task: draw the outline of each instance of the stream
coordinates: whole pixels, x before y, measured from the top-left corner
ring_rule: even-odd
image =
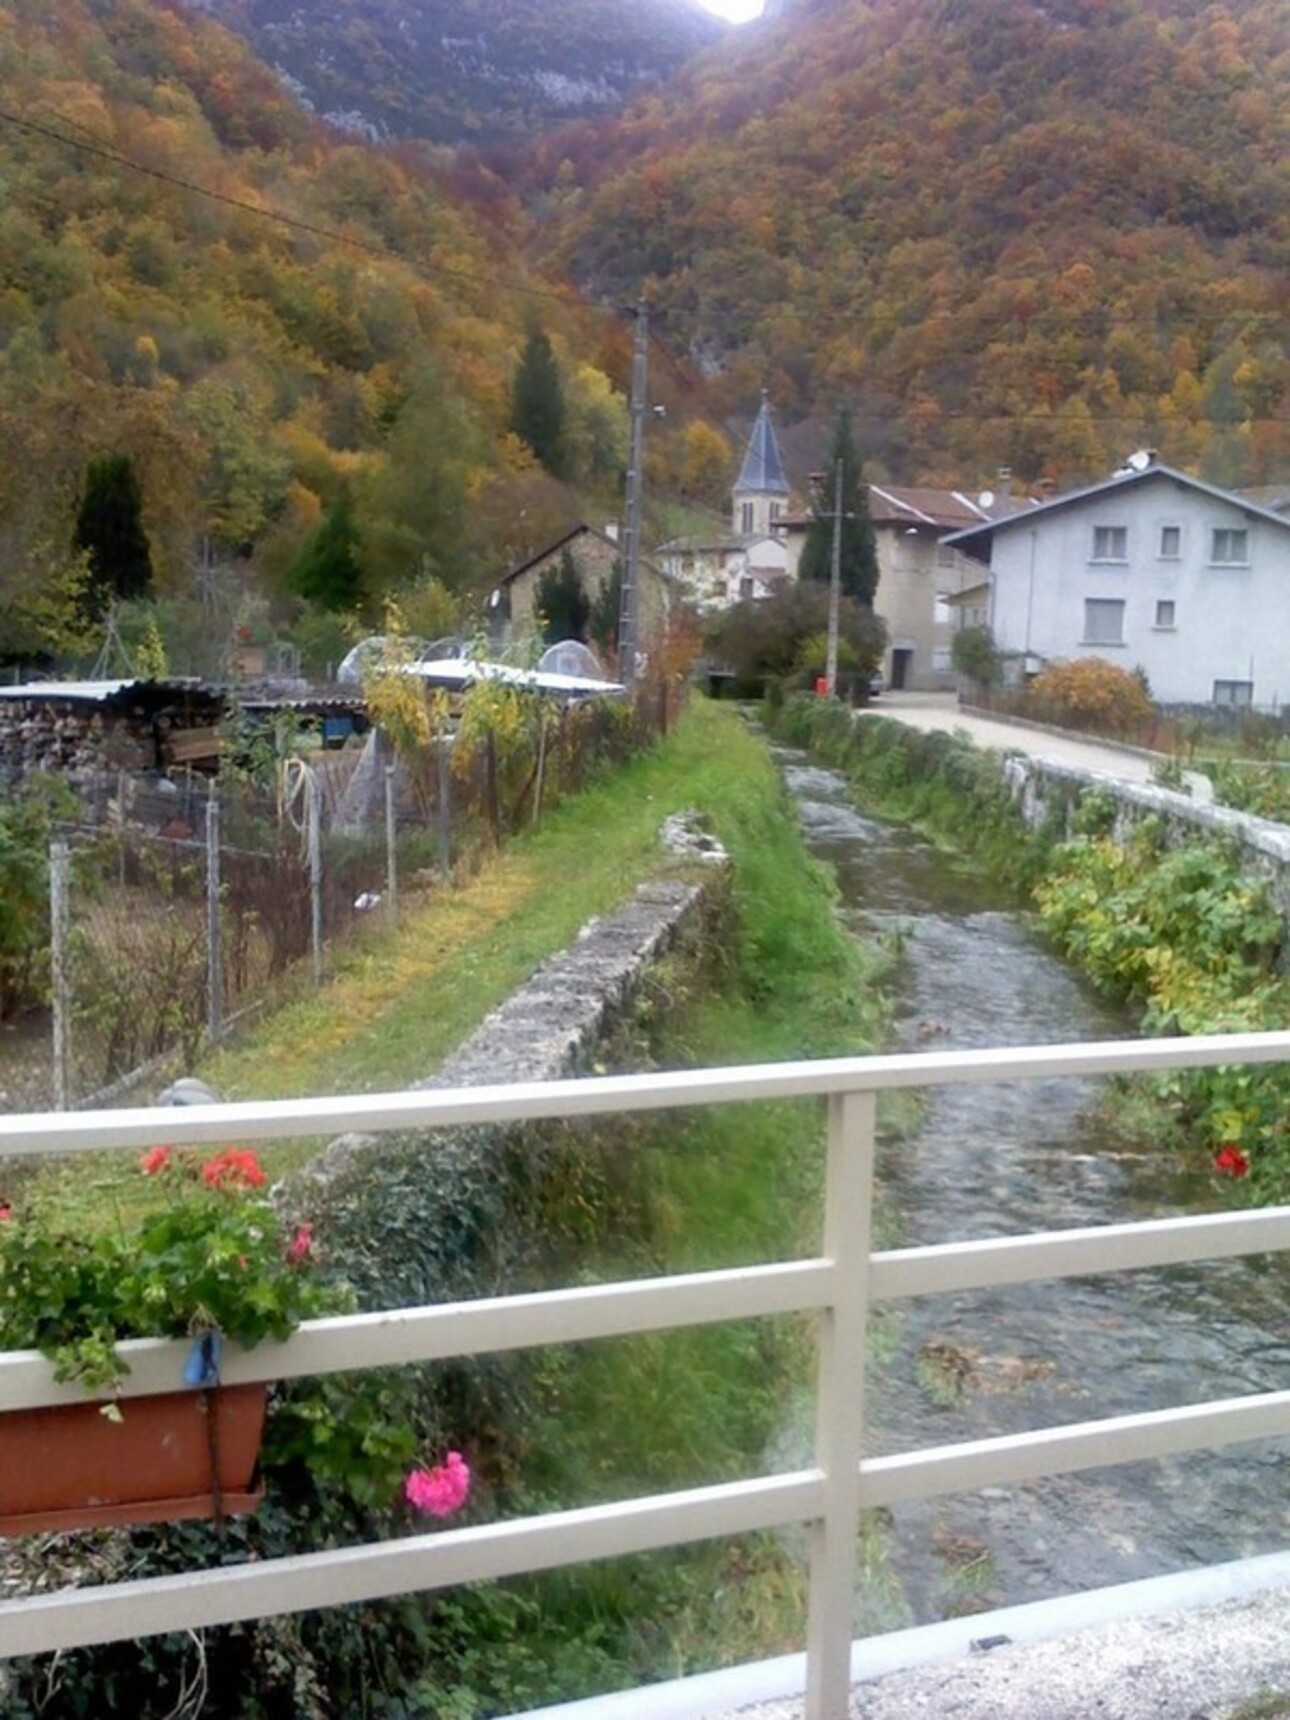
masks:
[[[881,1315],[867,1403],[871,1450],[881,1454],[1282,1387],[1290,1380],[1287,1261],[1259,1258],[910,1300]],[[867,1598],[865,1629],[885,1629],[1284,1549],[1290,1542],[1290,1441],[1268,1441],[897,1507],[891,1556],[895,1594]],[[845,920],[862,936],[901,932],[894,1050],[930,1050],[1130,1037],[1136,1026],[1065,965],[996,883],[948,859],[915,834],[856,811],[843,777],[793,751],[776,752],[812,852],[835,869]],[[913,1135],[879,1150],[884,1246],[904,1246],[1213,1210],[1223,1203],[1208,1176],[1181,1171],[1174,1155],[1118,1145],[1098,1122],[1096,1081],[1072,1079],[952,1088],[930,1093]]]

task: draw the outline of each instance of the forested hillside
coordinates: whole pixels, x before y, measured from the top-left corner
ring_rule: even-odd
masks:
[[[667,79],[685,60],[721,39],[728,28],[693,0],[313,0],[305,7],[288,0],[192,0],[247,39],[266,63],[278,69],[317,114],[374,138],[425,138],[448,144],[525,140],[535,130],[618,109],[630,98]]]
[[[1005,462],[1026,478],[1096,473],[1145,442],[1221,481],[1256,483],[1290,464],[1290,13],[1282,0],[1050,0],[787,0],[774,17],[748,29],[613,127],[585,127],[541,145],[529,185],[546,251],[589,292],[633,291],[644,278],[666,335],[716,374],[731,405],[768,385],[784,417],[817,413],[846,397],[869,455],[900,476],[962,479]]]
[[[614,309],[592,316],[527,270],[513,240],[507,193],[482,170],[436,176],[417,160],[339,140],[307,117],[234,35],[178,6],[147,0],[10,0],[0,13],[0,558],[1,654],[64,649],[114,593],[86,592],[86,538],[117,530],[104,516],[140,510],[145,545],[115,595],[156,597],[171,605],[170,632],[186,630],[195,657],[219,630],[273,630],[276,617],[328,629],[330,615],[357,610],[378,621],[385,592],[400,591],[415,623],[443,628],[444,601],[494,577],[507,559],[563,529],[589,505],[616,507],[627,426],[621,380],[630,365],[630,324]],[[533,329],[550,335],[565,395],[561,463],[554,474],[510,430],[512,376]]]

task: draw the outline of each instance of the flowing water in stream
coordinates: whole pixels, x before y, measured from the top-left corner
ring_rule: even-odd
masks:
[[[896,1306],[882,1321],[868,1399],[871,1450],[884,1453],[1290,1386],[1289,1271],[1265,1258],[919,1299]],[[896,1508],[894,1560],[907,1611],[872,1623],[915,1622],[1282,1549],[1290,1543],[1290,1440],[1125,1466]],[[777,755],[812,851],[836,870],[844,914],[860,935],[902,930],[895,1048],[907,1051],[1130,1037],[1134,1029],[1060,960],[991,880],[957,868],[917,835],[858,813],[840,776],[790,751]],[[1222,1206],[1209,1177],[1181,1172],[1174,1155],[1119,1147],[1098,1123],[1094,1082],[1050,1081],[946,1089],[930,1095],[914,1135],[879,1152],[883,1210],[897,1246],[1141,1219]]]

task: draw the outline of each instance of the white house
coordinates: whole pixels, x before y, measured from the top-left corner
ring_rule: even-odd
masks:
[[[1290,701],[1290,516],[1166,466],[1145,450],[1105,481],[1037,503],[1025,512],[953,533],[944,542],[985,562],[990,572],[989,623],[1000,650],[1021,657],[1029,673],[1049,661],[1094,656],[1146,673],[1153,695],[1161,704],[1211,704],[1275,708]]]

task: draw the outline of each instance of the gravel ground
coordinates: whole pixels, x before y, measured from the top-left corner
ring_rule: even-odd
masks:
[[[1239,1720],[1286,1720],[1290,1715],[1290,1591],[1279,1591],[1205,1610],[1121,1623],[1058,1640],[1002,1646],[955,1662],[889,1675],[856,1687],[849,1707],[853,1720]],[[722,1720],[802,1720],[802,1704],[791,1700],[728,1712]]]

